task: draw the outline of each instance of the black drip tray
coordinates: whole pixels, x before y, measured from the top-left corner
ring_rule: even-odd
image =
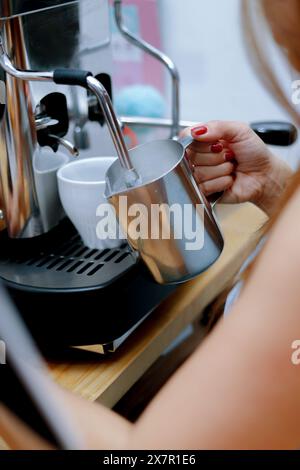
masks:
[[[119,277],[136,265],[138,258],[130,249],[127,244],[117,249],[105,249],[101,251],[87,248],[74,228],[67,220],[49,234],[32,240],[11,240],[7,238],[1,240],[0,263],[0,275],[8,284],[12,283],[16,288],[45,291],[67,291],[97,289],[104,287],[112,283]]]
[[[85,247],[74,227],[66,220],[48,234],[31,240],[11,240],[2,232],[0,242],[0,275],[4,280],[24,320],[41,349],[45,351],[56,351],[70,346],[89,345],[99,345],[102,351],[114,351],[131,332],[165,299],[175,290],[175,286],[163,286],[155,283],[146,268],[125,244],[121,249],[97,251]]]

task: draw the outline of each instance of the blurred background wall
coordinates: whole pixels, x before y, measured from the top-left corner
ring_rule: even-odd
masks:
[[[221,119],[253,120],[269,118],[279,119],[286,118],[285,114],[264,89],[257,78],[250,65],[244,47],[240,19],[240,0],[158,0],[161,25],[162,42],[166,52],[174,59],[180,71],[182,83],[182,118],[207,120],[212,118]]]
[[[240,0],[158,0],[159,14],[161,25],[162,43],[165,50],[174,60],[179,68],[182,84],[182,119],[206,121],[212,119],[227,119],[247,121],[262,120],[283,120],[290,119],[287,115],[265,90],[256,76],[249,62],[244,48],[240,17]],[[300,158],[300,150],[298,145],[289,150],[281,150],[280,154],[284,157],[289,158],[294,166]],[[286,70],[281,71],[284,86],[289,87],[292,80],[290,72]]]
[[[202,122],[214,119],[239,120],[250,122],[261,120],[290,120],[288,116],[264,88],[250,65],[244,45],[240,11],[241,7],[241,0],[124,0],[124,23],[136,34],[142,37],[167,53],[177,65],[181,76],[181,119]],[[116,67],[114,81],[117,96],[124,87],[136,84],[146,84],[157,88],[166,103],[165,115],[170,116],[170,80],[160,65],[123,40],[115,27],[112,14],[113,36],[113,47]],[[279,70],[283,85],[289,94],[294,77],[282,61],[277,48],[267,40],[272,58]],[[131,105],[136,103],[141,114],[147,109],[140,90],[131,90],[129,102],[133,99],[128,109],[128,99],[117,100],[122,108],[124,104],[127,111],[135,107]],[[300,143],[288,149],[276,149],[277,153],[291,162],[294,168],[300,160]]]

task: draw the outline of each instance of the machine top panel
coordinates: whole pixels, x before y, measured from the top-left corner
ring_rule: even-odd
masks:
[[[81,0],[17,0],[0,0],[0,19],[8,19],[17,16],[28,14],[39,11],[57,7],[62,6],[68,4],[77,3]]]

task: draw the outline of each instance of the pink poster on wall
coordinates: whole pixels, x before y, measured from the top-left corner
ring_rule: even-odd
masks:
[[[114,64],[114,87],[119,90],[127,86],[140,84],[153,86],[161,92],[164,93],[164,70],[161,64],[138,48],[127,41],[121,35],[118,30],[114,19],[113,8],[113,0],[110,0],[111,6],[111,18],[112,44]],[[160,24],[158,15],[157,0],[123,0],[123,6],[122,10],[124,23],[131,32],[140,37],[159,49],[161,48]]]

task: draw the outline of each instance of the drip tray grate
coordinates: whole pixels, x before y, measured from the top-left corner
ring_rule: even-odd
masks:
[[[107,286],[137,264],[138,259],[136,255],[131,252],[127,244],[117,249],[107,249],[99,250],[86,248],[80,237],[71,224],[65,221],[59,228],[54,229],[50,234],[31,240],[10,240],[6,238],[4,243],[0,241],[1,250],[0,255],[0,276],[7,281],[28,289],[66,291],[96,289]]]

